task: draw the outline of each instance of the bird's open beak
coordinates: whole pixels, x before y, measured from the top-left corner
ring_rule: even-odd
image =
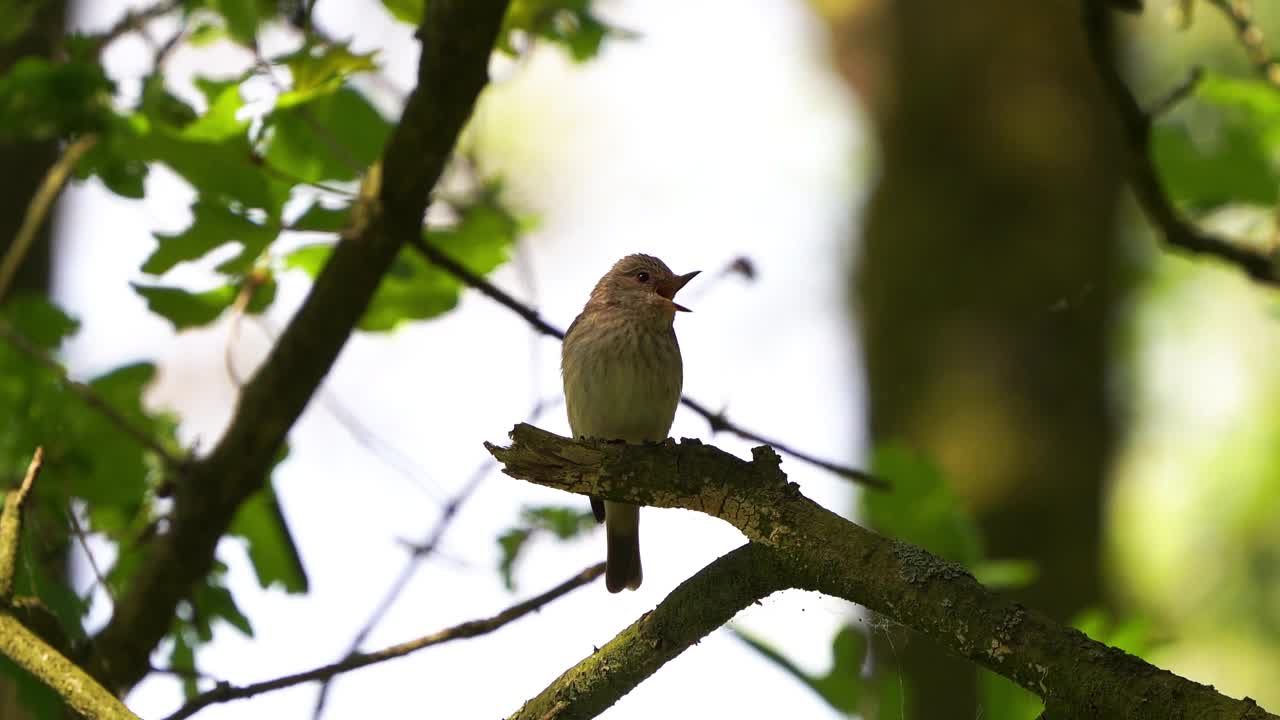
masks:
[[[699,271],[693,271],[684,275],[676,276],[671,283],[658,289],[659,294],[670,301],[676,311],[691,312],[690,309],[674,302],[674,297],[679,290],[701,272]]]

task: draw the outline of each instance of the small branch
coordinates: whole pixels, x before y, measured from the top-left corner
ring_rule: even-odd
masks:
[[[183,4],[182,0],[164,0],[148,7],[129,11],[118,21],[104,33],[94,38],[96,46],[99,50],[127,34],[139,30],[148,22],[181,8]]]
[[[1209,4],[1218,9],[1231,24],[1252,65],[1260,76],[1276,89],[1280,89],[1280,64],[1267,47],[1262,29],[1255,22],[1253,16],[1253,6],[1251,0],[1208,0]]]
[[[11,284],[45,220],[78,162],[96,144],[98,137],[89,133],[72,142],[66,147],[61,156],[49,169],[27,207],[22,223],[14,239],[0,264],[0,300],[4,299]]]
[[[1279,720],[1248,699],[1235,700],[1093,640],[1034,611],[995,595],[977,582],[969,572],[918,547],[873,533],[808,500],[781,470],[779,456],[767,447],[754,448],[750,463],[695,440],[646,445],[577,442],[521,423],[512,430],[510,447],[486,446],[511,476],[553,488],[619,502],[698,511],[729,522],[745,534],[760,557],[735,574],[732,585],[719,600],[668,598],[651,616],[687,611],[673,605],[707,603],[726,611],[786,586],[816,591],[855,602],[908,627],[956,655],[999,674],[1054,704],[1055,713],[1067,717],[1124,718],[1128,720],[1164,720],[1171,717],[1194,717],[1200,720]],[[554,719],[588,718],[615,701],[675,653],[663,643],[674,642],[679,649],[711,629],[704,625],[688,632],[675,626],[648,643],[629,631],[561,677],[539,696],[566,702]],[[577,687],[587,681],[599,690],[578,695]],[[714,572],[715,562],[689,582]]]
[[[63,387],[75,395],[87,406],[97,412],[124,434],[136,441],[140,446],[155,453],[170,470],[181,470],[187,463],[186,459],[172,453],[148,433],[134,425],[89,385],[72,380],[63,366],[18,332],[8,323],[0,318],[0,336],[14,348],[32,360],[54,373]]]
[[[1186,79],[1167,93],[1164,98],[1153,104],[1148,114],[1153,120],[1171,111],[1193,93],[1203,79],[1204,75],[1204,68],[1196,65],[1188,74]]]
[[[1152,115],[1143,110],[1121,75],[1110,41],[1106,6],[1099,0],[1085,0],[1082,4],[1084,29],[1091,57],[1108,98],[1118,116],[1129,156],[1129,182],[1148,219],[1163,236],[1168,245],[1192,253],[1212,256],[1236,266],[1257,282],[1280,287],[1280,277],[1277,273],[1276,259],[1272,254],[1244,246],[1201,230],[1181,215],[1167,196],[1151,156],[1151,133]]]
[[[6,494],[2,512],[0,512],[0,605],[8,605],[12,598],[16,563],[21,539],[21,515],[23,506],[42,467],[43,461],[43,449],[37,446],[20,486]]]
[[[12,594],[15,568],[21,537],[22,509],[42,468],[43,450],[37,447],[20,486],[6,494],[3,510],[0,514],[0,654],[30,673],[58,694],[66,704],[82,716],[91,720],[139,720],[120,701],[92,679],[89,675],[21,623],[13,614]]]
[[[357,631],[348,648],[345,659],[359,656],[358,650],[394,605],[426,559],[437,550],[462,505],[467,501],[491,469],[490,463],[486,463],[474,473],[465,485],[445,504],[440,517],[424,543],[414,547],[404,567],[364,625]],[[332,678],[326,678],[319,691],[313,709],[312,717],[316,719],[321,717],[326,706]]]
[[[164,720],[184,720],[208,705],[240,699],[308,682],[327,679],[339,674],[407,655],[418,650],[454,640],[476,637],[490,633],[513,621],[539,609],[575,589],[592,582],[603,573],[604,564],[600,563],[587,568],[548,591],[510,607],[487,619],[470,621],[423,637],[374,652],[357,654],[340,662],[272,680],[239,687],[224,684],[191,700]]]
[[[412,247],[428,261],[444,270],[462,282],[517,314],[539,333],[564,340],[564,332],[542,318],[536,310],[526,305],[467,268],[444,252],[417,236],[410,239]],[[682,396],[681,403],[707,421],[714,433],[727,432],[747,440],[771,445],[785,453],[853,481],[872,487],[883,489],[888,487],[883,481],[864,471],[825,460],[770,439],[743,428],[730,421],[723,412],[713,412],[701,403],[687,396]]]

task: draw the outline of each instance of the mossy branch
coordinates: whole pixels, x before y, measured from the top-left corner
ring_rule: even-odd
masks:
[[[37,448],[19,487],[7,493],[0,519],[0,653],[55,691],[69,707],[90,720],[139,720],[118,699],[99,684],[84,671],[29,629],[15,617],[13,596],[14,572],[20,544],[23,506],[30,494],[42,467],[43,451]]]
[[[662,665],[747,604],[787,586],[817,591],[859,603],[916,631],[951,652],[1006,677],[1044,699],[1052,716],[1163,720],[1172,717],[1243,720],[1277,719],[1249,699],[1237,700],[1156,667],[990,592],[966,570],[915,546],[875,534],[813,503],[783,474],[777,454],[767,447],[756,447],[749,462],[692,439],[645,446],[573,441],[522,423],[512,430],[510,447],[487,446],[509,475],[545,486],[616,501],[698,511],[725,520],[743,532],[753,543],[712,563],[670,594],[657,609],[559,678],[513,718],[593,718]],[[698,617],[702,622],[673,622],[654,628],[652,618]]]

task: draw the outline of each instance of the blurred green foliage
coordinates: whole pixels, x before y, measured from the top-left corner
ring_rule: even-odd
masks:
[[[0,142],[67,141],[93,133],[97,141],[74,170],[78,180],[96,179],[122,198],[143,198],[150,168],[162,164],[189,184],[195,196],[186,228],[155,234],[156,246],[130,283],[151,310],[180,330],[212,324],[232,312],[265,313],[275,300],[278,273],[297,268],[314,277],[324,266],[337,236],[347,228],[359,181],[378,160],[393,125],[363,91],[359,76],[382,72],[377,53],[360,53],[280,14],[295,11],[274,0],[186,0],[172,11],[188,30],[178,42],[197,46],[223,42],[246,47],[258,58],[224,76],[195,78],[193,91],[179,90],[160,66],[141,79],[138,93],[125,94],[99,61],[104,38],[67,36],[61,59],[22,58],[0,76]],[[40,528],[67,525],[74,512],[87,532],[111,545],[113,560],[103,567],[105,588],[116,598],[126,592],[151,538],[167,524],[168,496],[180,468],[133,438],[50,363],[78,323],[42,297],[17,297],[0,305],[0,322],[13,341],[0,340],[0,416],[10,419],[0,437],[0,478],[7,484],[19,478],[37,444],[46,450],[45,469],[26,531],[17,590],[47,608],[71,643],[87,641],[83,623],[95,588],[76,594],[65,578],[46,576],[35,556],[66,551],[46,544]],[[466,177],[463,172],[432,205],[447,220],[434,222],[423,238],[477,274],[487,274],[506,261],[513,242],[528,226],[506,206],[498,180]],[[410,250],[396,260],[359,327],[365,331],[386,331],[447,312],[456,306],[462,285]],[[226,566],[216,566],[180,603],[165,644],[171,669],[183,675],[188,696],[197,690],[197,656],[219,622],[249,635],[253,629],[225,582]],[[261,586],[305,593],[307,577],[270,485],[239,508],[227,535],[242,540]],[[597,18],[586,0],[515,3],[504,30],[503,49],[512,50],[516,34],[562,46],[579,61],[592,57],[612,30]],[[98,402],[173,458],[185,457],[175,433],[178,418],[148,408],[143,397],[155,375],[155,365],[138,361],[86,381]],[[541,531],[565,538],[585,527],[576,513],[536,507],[523,514],[524,539]],[[18,677],[23,701],[43,718],[58,714],[47,691],[4,662],[0,672]],[[264,57],[256,40],[267,24],[293,38],[291,50]],[[207,269],[213,278],[200,288],[172,279],[171,272],[186,265]],[[246,104],[245,84],[265,79],[276,92],[266,103]],[[416,24],[423,2],[387,2],[395,17]],[[13,10],[0,30],[0,43],[19,34],[28,15]],[[323,233],[329,240],[299,245],[296,233]],[[519,548],[512,546],[507,578]]]
[[[535,506],[522,509],[518,522],[498,536],[500,552],[499,572],[508,591],[516,590],[514,575],[516,565],[526,550],[529,542],[538,535],[548,534],[561,541],[570,540],[597,527],[592,512],[578,507],[556,506]]]

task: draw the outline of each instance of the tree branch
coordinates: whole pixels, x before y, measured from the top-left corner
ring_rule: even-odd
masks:
[[[339,674],[407,655],[420,649],[454,640],[476,637],[492,632],[511,622],[537,610],[573,590],[591,582],[603,574],[605,564],[599,563],[584,570],[548,591],[510,607],[487,619],[471,621],[413,640],[370,653],[356,653],[341,661],[303,672],[242,687],[223,684],[194,698],[164,720],[184,720],[208,705],[241,699],[307,682],[329,679]]]
[[[140,720],[114,696],[15,617],[12,593],[14,570],[21,537],[21,517],[23,506],[41,470],[43,459],[43,450],[37,447],[20,486],[6,494],[3,510],[0,514],[0,653],[34,676],[58,694],[64,702],[82,716],[91,720]]]
[[[244,388],[229,427],[209,456],[193,464],[176,488],[169,531],[150,544],[138,570],[108,624],[92,643],[98,660],[92,667],[106,667],[110,687],[125,691],[147,673],[149,654],[168,630],[177,603],[212,566],[215,546],[241,504],[263,486],[288,433],[334,362],[405,240],[419,236],[429,193],[442,172],[459,133],[487,79],[489,57],[507,6],[506,0],[432,0],[417,31],[422,44],[417,84],[385,149],[380,174],[375,167],[366,179],[366,190],[375,189],[358,228],[340,240],[304,302],[258,371]]]
[[[564,673],[538,695],[524,704],[509,720],[563,720],[595,717],[668,662],[752,603],[788,586],[788,577],[770,550],[756,543],[748,543],[718,559],[673,590],[652,612],[648,612],[604,646]]]
[[[78,162],[98,141],[97,135],[89,134],[79,138],[67,145],[59,159],[48,170],[26,209],[22,223],[6,254],[0,262],[0,299],[4,298],[27,253],[34,242],[50,211]]]
[[[26,500],[43,465],[43,448],[37,447],[22,481],[19,487],[6,493],[0,515],[0,604],[6,605],[11,604],[16,563],[21,540],[21,513]]]
[[[1267,47],[1262,29],[1254,22],[1252,2],[1248,0],[1209,0],[1209,4],[1213,5],[1224,15],[1235,31],[1238,39],[1255,70],[1264,80],[1277,89],[1280,89],[1280,64]]]
[[[879,536],[825,509],[802,495],[781,470],[779,456],[767,447],[754,448],[750,463],[695,440],[631,446],[596,442],[576,442],[521,423],[513,429],[511,447],[486,446],[504,465],[506,474],[542,485],[615,501],[700,511],[731,523],[770,554],[774,563],[755,563],[741,582],[757,581],[771,593],[781,585],[817,591],[856,602],[913,629],[949,651],[1004,676],[1046,700],[1057,716],[1163,720],[1172,717],[1243,720],[1276,719],[1248,699],[1235,700],[1093,640],[1040,614],[991,593],[962,568],[913,545]],[[595,708],[607,706],[635,686],[622,681],[635,668],[654,663],[663,650],[621,636],[608,657],[587,658],[621,681],[601,696],[576,701],[573,688],[559,681],[550,689],[562,702],[546,715],[558,719],[591,717]]]
[[[1082,4],[1084,29],[1090,54],[1105,92],[1120,121],[1129,158],[1129,182],[1148,219],[1163,236],[1167,245],[1196,254],[1209,255],[1235,265],[1256,281],[1267,285],[1280,286],[1280,276],[1277,272],[1276,259],[1272,254],[1251,248],[1203,231],[1181,215],[1169,199],[1151,157],[1151,137],[1152,115],[1143,109],[1122,77],[1110,40],[1106,8],[1101,0],[1084,0]]]
[[[517,314],[539,333],[562,340],[565,332],[543,319],[535,309],[519,301],[484,278],[474,273],[444,252],[428,243],[420,237],[410,238],[411,246],[428,261],[444,270],[465,284]],[[714,412],[701,403],[685,395],[681,397],[681,403],[707,421],[713,432],[727,432],[749,441],[768,444],[787,454],[836,474],[849,480],[880,489],[887,489],[887,484],[882,480],[862,470],[838,464],[796,449],[743,428],[730,421],[723,412]]]

